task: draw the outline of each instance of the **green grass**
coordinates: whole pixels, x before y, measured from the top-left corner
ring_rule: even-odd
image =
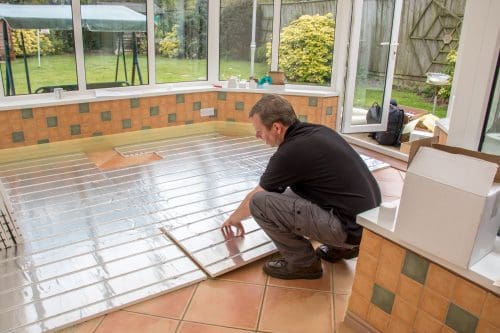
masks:
[[[408,90],[401,90],[393,88],[391,98],[396,100],[398,104],[404,109],[405,107],[410,108],[426,110],[428,113],[432,113],[433,103],[432,99]],[[358,106],[368,108],[375,102],[382,104],[383,90],[366,89],[364,98],[360,98],[361,90],[357,90],[355,93],[355,101],[361,100],[362,102],[357,104]],[[437,104],[435,114],[437,117],[442,118],[446,117],[447,108],[447,104]]]
[[[32,91],[33,93],[38,87],[47,86],[76,84],[76,64],[74,56],[67,55],[41,56],[41,66],[38,67],[37,57],[29,57],[28,61]],[[156,57],[156,73],[157,83],[164,83],[198,81],[206,80],[207,74],[207,60],[179,59],[172,59],[161,57]],[[85,59],[87,82],[91,83],[102,82],[113,82],[115,78],[116,55],[87,55]],[[392,96],[401,106],[422,109],[432,113],[432,99],[419,95],[412,91],[393,89]],[[221,79],[226,79],[233,75],[246,79],[250,76],[250,65],[248,61],[234,61],[222,59],[220,65]],[[28,94],[23,58],[17,58],[12,64],[16,94]],[[360,95],[362,91],[359,88],[356,92],[355,100],[361,100],[360,106],[369,108],[374,101],[381,103],[383,91],[368,88],[363,99]],[[139,56],[139,64],[144,84],[148,84],[147,61],[146,56]],[[266,63],[255,63],[255,77],[259,78],[266,74],[269,68]],[[127,53],[126,58],[127,74],[127,81],[131,84],[132,56]],[[438,105],[436,109],[436,115],[441,118],[446,116],[447,105]],[[122,58],[120,57],[118,76],[118,81],[125,81]],[[5,65],[2,63],[2,75],[5,81]],[[140,83],[136,73],[135,86]]]
[[[73,56],[66,55],[42,56],[40,68],[36,57],[28,57],[28,62],[32,93],[39,87],[48,86],[76,84],[76,62]],[[172,59],[161,57],[156,57],[156,73],[157,83],[165,83],[195,81],[202,81],[207,79],[207,60],[181,59]],[[116,55],[87,55],[85,59],[86,77],[88,83],[105,82],[115,82]],[[221,77],[225,79],[233,75],[240,75],[242,79],[249,79],[250,63],[246,61],[237,61],[221,60]],[[23,58],[17,58],[12,64],[14,82],[17,94],[28,94]],[[126,81],[131,84],[132,62],[132,55],[126,55],[127,80],[124,73],[123,59],[120,57],[117,81]],[[139,56],[139,64],[144,84],[148,84],[147,61],[146,56]],[[260,77],[267,73],[268,69],[267,64],[255,63],[255,76]],[[136,71],[135,85],[140,85],[137,72]],[[5,79],[5,65],[2,65],[2,75]]]

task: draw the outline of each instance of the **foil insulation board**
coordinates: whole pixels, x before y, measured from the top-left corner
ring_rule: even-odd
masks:
[[[9,205],[15,213],[16,225],[23,237],[23,243],[0,251],[0,332],[39,332],[66,326],[200,281],[210,276],[217,276],[276,251],[274,244],[251,218],[244,221],[246,233],[242,238],[224,239],[219,227],[251,189],[255,187],[270,157],[276,151],[252,137],[229,137],[213,133],[117,147],[117,151],[124,156],[154,152],[163,158],[146,165],[133,166],[107,171],[100,170],[82,153],[78,153],[10,163],[0,165],[0,177]],[[367,165],[381,165],[368,158]]]

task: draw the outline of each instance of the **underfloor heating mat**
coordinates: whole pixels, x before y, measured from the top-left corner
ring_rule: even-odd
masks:
[[[116,151],[125,157],[148,153],[157,153],[163,159],[144,165],[135,165],[107,171],[100,170],[83,152],[10,163],[0,165],[0,182],[3,186],[5,199],[15,217],[16,229],[22,240],[17,245],[0,248],[0,332],[38,332],[65,327],[152,297],[184,287],[237,268],[276,251],[274,244],[252,219],[244,220],[246,235],[241,238],[224,239],[219,227],[250,190],[254,188],[274,151],[253,137],[230,137],[212,133],[175,138],[139,144],[116,147]],[[2,232],[2,242],[13,238]]]

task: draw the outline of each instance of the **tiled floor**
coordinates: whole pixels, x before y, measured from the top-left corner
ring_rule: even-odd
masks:
[[[118,332],[122,333],[131,332],[223,333],[248,332],[312,332],[316,333],[337,332],[348,333],[357,331],[342,324],[352,284],[357,259],[352,259],[334,264],[323,262],[324,274],[322,278],[317,280],[295,280],[289,281],[270,278],[262,272],[262,260],[216,278],[204,281],[192,286],[187,287],[91,320],[61,331],[82,333],[93,332]],[[397,199],[401,193],[405,172],[392,168],[387,168],[373,172],[378,181],[385,201]],[[109,161],[111,157],[102,155],[95,159]],[[372,157],[385,159],[377,154]]]

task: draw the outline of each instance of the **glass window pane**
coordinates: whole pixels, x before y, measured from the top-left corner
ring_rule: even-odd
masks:
[[[330,85],[331,81],[332,64],[334,44],[334,34],[337,0],[319,2],[315,1],[305,2],[301,0],[291,0],[282,2],[281,9],[281,22],[279,56],[279,69],[284,72],[288,83],[305,84]]]
[[[168,1],[155,0],[155,41],[156,63],[156,83],[178,82],[207,80],[208,28],[208,0],[200,0],[190,1],[186,0]]]
[[[72,16],[70,2],[66,1],[64,5],[50,5],[51,1],[41,0],[28,0],[20,4],[16,1],[0,1],[0,17],[4,18],[0,23],[0,68],[5,95],[10,96],[14,95],[51,92],[56,87],[62,87],[66,90],[77,90],[76,65],[74,47]]]
[[[256,22],[255,27],[252,26],[253,8],[254,0],[222,0],[220,12],[220,71],[219,76],[220,80],[226,80],[232,76],[238,77],[242,80],[246,80],[253,76],[255,78],[263,77],[270,70],[271,52],[271,44],[273,17],[273,2],[268,0],[256,0]],[[254,71],[252,76],[251,68],[252,70],[251,58],[251,53],[254,53]],[[255,48],[252,47],[252,35],[255,35]]]
[[[112,0],[81,0],[83,42],[85,62],[86,83],[88,89],[134,85],[143,85],[148,84],[147,60],[146,11],[146,0],[137,0],[133,2],[119,2]]]
[[[381,123],[381,109],[383,104],[387,74],[387,69],[389,62],[389,52],[392,28],[392,21],[395,5],[394,0],[365,0],[363,4],[361,27],[356,75],[355,92],[353,104],[352,123],[363,125],[367,122],[371,124]],[[370,110],[368,117],[366,115],[366,110]]]

